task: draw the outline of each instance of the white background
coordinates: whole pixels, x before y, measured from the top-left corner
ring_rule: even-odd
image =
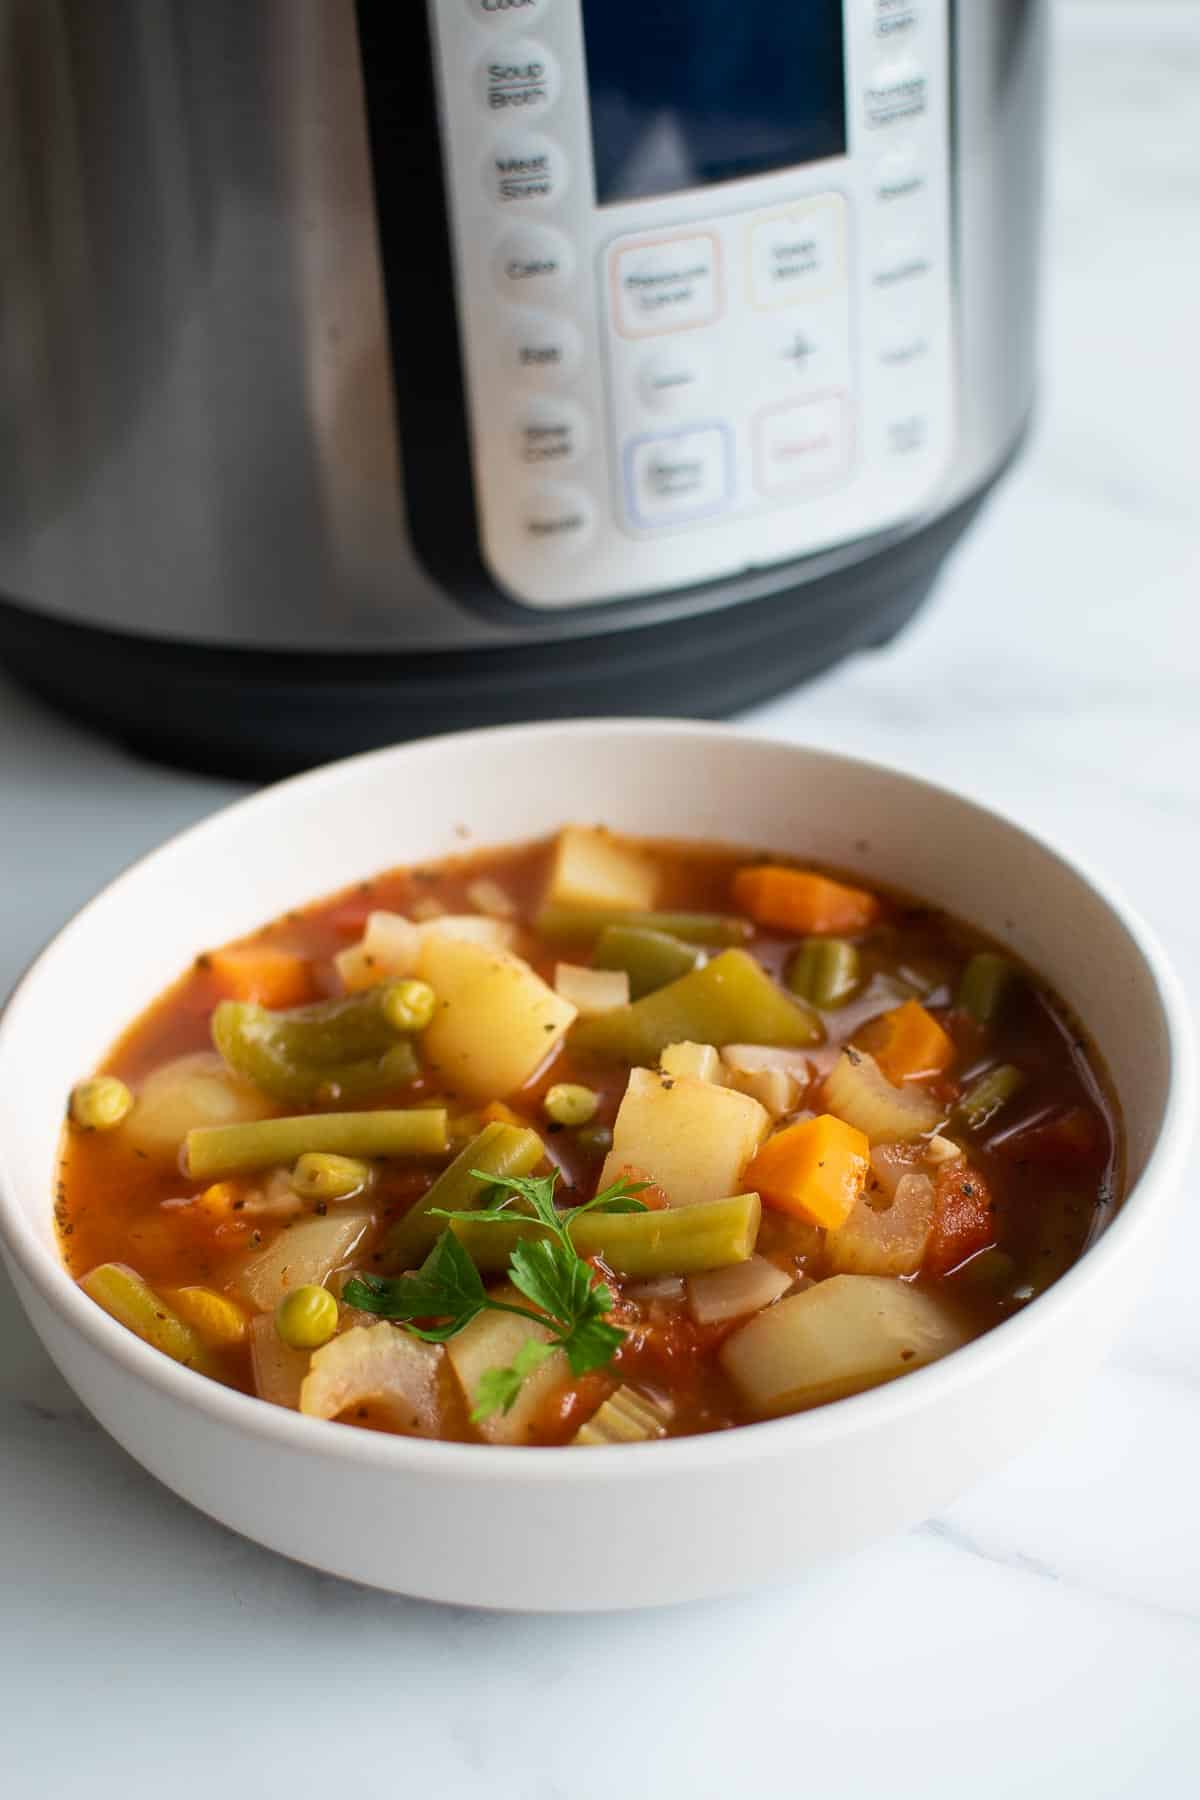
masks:
[[[718,1605],[591,1620],[495,1617],[383,1597],[319,1576],[239,1541],[163,1491],[90,1423],[51,1368],[0,1275],[0,1779],[15,1797],[209,1800],[229,1794],[571,1800],[751,1794],[988,1800],[1012,1794],[1190,1800],[1200,1791],[1200,1192],[1183,1195],[1173,1249],[1100,1378],[1046,1440],[930,1524],[799,1583]],[[1189,0],[1077,0],[1060,6],[1042,407],[1032,449],[954,559],[933,603],[899,643],[753,715],[766,731],[885,757],[983,796],[1113,872],[1166,939],[1194,996],[1200,992],[1200,522],[1200,10]],[[0,992],[55,925],[131,857],[235,791],[133,762],[0,683]]]

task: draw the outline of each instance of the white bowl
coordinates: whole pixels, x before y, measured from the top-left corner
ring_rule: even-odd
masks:
[[[185,833],[120,877],[63,930],[23,979],[0,1023],[0,1239],[18,1291],[49,1352],[87,1406],[125,1448],[176,1493],[240,1532],[302,1562],[388,1590],[475,1606],[572,1611],[677,1602],[763,1582],[919,1521],[1050,1422],[1113,1338],[1142,1277],[1182,1175],[1195,1082],[1187,1014],[1171,974],[1146,930],[1104,885],[1016,826],[946,791],[876,766],[705,725],[615,721],[535,726],[443,737],[353,759],[262,792]],[[940,1363],[875,1391],[795,1417],[691,1439],[578,1453],[408,1441],[305,1418],[209,1382],[150,1349],[84,1297],[59,1264],[52,1225],[53,1169],[67,1089],[201,948],[241,935],[284,910],[394,865],[540,836],[575,818],[643,834],[707,838],[806,855],[900,886],[983,927],[1046,975],[1087,1024],[1117,1085],[1128,1136],[1128,1196],[1109,1227],[1061,1281],[1017,1316]]]

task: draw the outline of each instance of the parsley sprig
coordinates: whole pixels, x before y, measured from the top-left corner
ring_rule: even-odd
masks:
[[[561,1210],[553,1203],[558,1170],[544,1177],[500,1177],[472,1169],[472,1176],[489,1185],[487,1205],[467,1211],[435,1210],[430,1216],[511,1225],[525,1220],[540,1224],[548,1235],[518,1240],[511,1252],[508,1274],[511,1284],[532,1303],[531,1308],[492,1298],[486,1291],[480,1273],[451,1228],[443,1232],[420,1271],[393,1279],[364,1274],[347,1283],[342,1295],[347,1304],[400,1323],[426,1342],[446,1342],[484,1311],[504,1312],[529,1319],[549,1330],[551,1340],[528,1339],[507,1366],[486,1370],[481,1378],[471,1419],[478,1421],[513,1408],[525,1379],[558,1348],[576,1377],[607,1364],[627,1334],[605,1319],[613,1304],[612,1292],[575,1250],[570,1231],[576,1219],[591,1211],[628,1213],[647,1210],[636,1193],[645,1183],[618,1181],[581,1206]]]

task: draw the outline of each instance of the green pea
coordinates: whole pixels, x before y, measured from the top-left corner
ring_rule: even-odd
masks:
[[[405,979],[389,984],[383,1000],[383,1010],[386,1018],[395,1029],[406,1032],[422,1031],[432,1022],[436,1006],[436,996],[433,989],[428,983],[414,979]]]
[[[276,1308],[275,1324],[278,1337],[290,1348],[301,1350],[314,1350],[329,1342],[336,1332],[339,1317],[337,1301],[328,1290],[313,1284],[305,1284],[288,1293]]]
[[[599,1097],[592,1089],[579,1084],[559,1083],[550,1087],[543,1100],[543,1110],[550,1121],[563,1126],[581,1126],[586,1124],[595,1116],[599,1103]]]
[[[102,1075],[81,1082],[73,1090],[70,1103],[70,1117],[81,1129],[105,1131],[115,1128],[127,1117],[134,1103],[132,1092],[123,1081],[111,1075]]]
[[[575,1140],[581,1149],[588,1153],[604,1156],[612,1149],[613,1136],[610,1126],[589,1124],[584,1126],[577,1132]]]

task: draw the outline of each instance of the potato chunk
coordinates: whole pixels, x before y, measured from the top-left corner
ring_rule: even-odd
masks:
[[[749,1406],[761,1416],[785,1414],[863,1391],[933,1361],[967,1341],[969,1333],[949,1305],[905,1283],[883,1277],[839,1275],[823,1281],[757,1315],[724,1343],[719,1360]]]
[[[432,986],[438,999],[434,1017],[422,1037],[423,1061],[444,1086],[468,1099],[491,1100],[508,1095],[522,1085],[560,1041],[576,1017],[576,1008],[556,994],[524,960],[505,950],[432,933],[422,945],[417,973]]]
[[[685,1206],[740,1193],[742,1172],[753,1157],[771,1122],[764,1108],[751,1097],[693,1076],[672,1076],[636,1067],[632,1072],[613,1127],[613,1143],[600,1178],[601,1187],[618,1179],[625,1165],[642,1169],[664,1190],[672,1206]]]
[[[188,1131],[195,1127],[233,1124],[269,1118],[277,1109],[272,1100],[247,1080],[230,1072],[216,1052],[200,1051],[173,1060],[153,1070],[137,1088],[134,1107],[121,1128],[125,1140],[149,1156],[175,1162]]]
[[[448,1359],[461,1387],[469,1412],[477,1403],[480,1378],[488,1369],[509,1367],[520,1348],[531,1339],[549,1343],[552,1333],[532,1320],[496,1312],[484,1312],[446,1345]],[[496,1413],[475,1424],[481,1436],[489,1443],[514,1444],[529,1441],[538,1414],[572,1379],[565,1354],[558,1349],[525,1378],[516,1401],[508,1413]],[[530,1302],[514,1288],[508,1286],[494,1290],[493,1298],[525,1307]]]
[[[556,906],[626,908],[633,910],[652,909],[657,885],[654,870],[636,852],[617,843],[605,831],[573,826],[560,832],[545,903]]]

